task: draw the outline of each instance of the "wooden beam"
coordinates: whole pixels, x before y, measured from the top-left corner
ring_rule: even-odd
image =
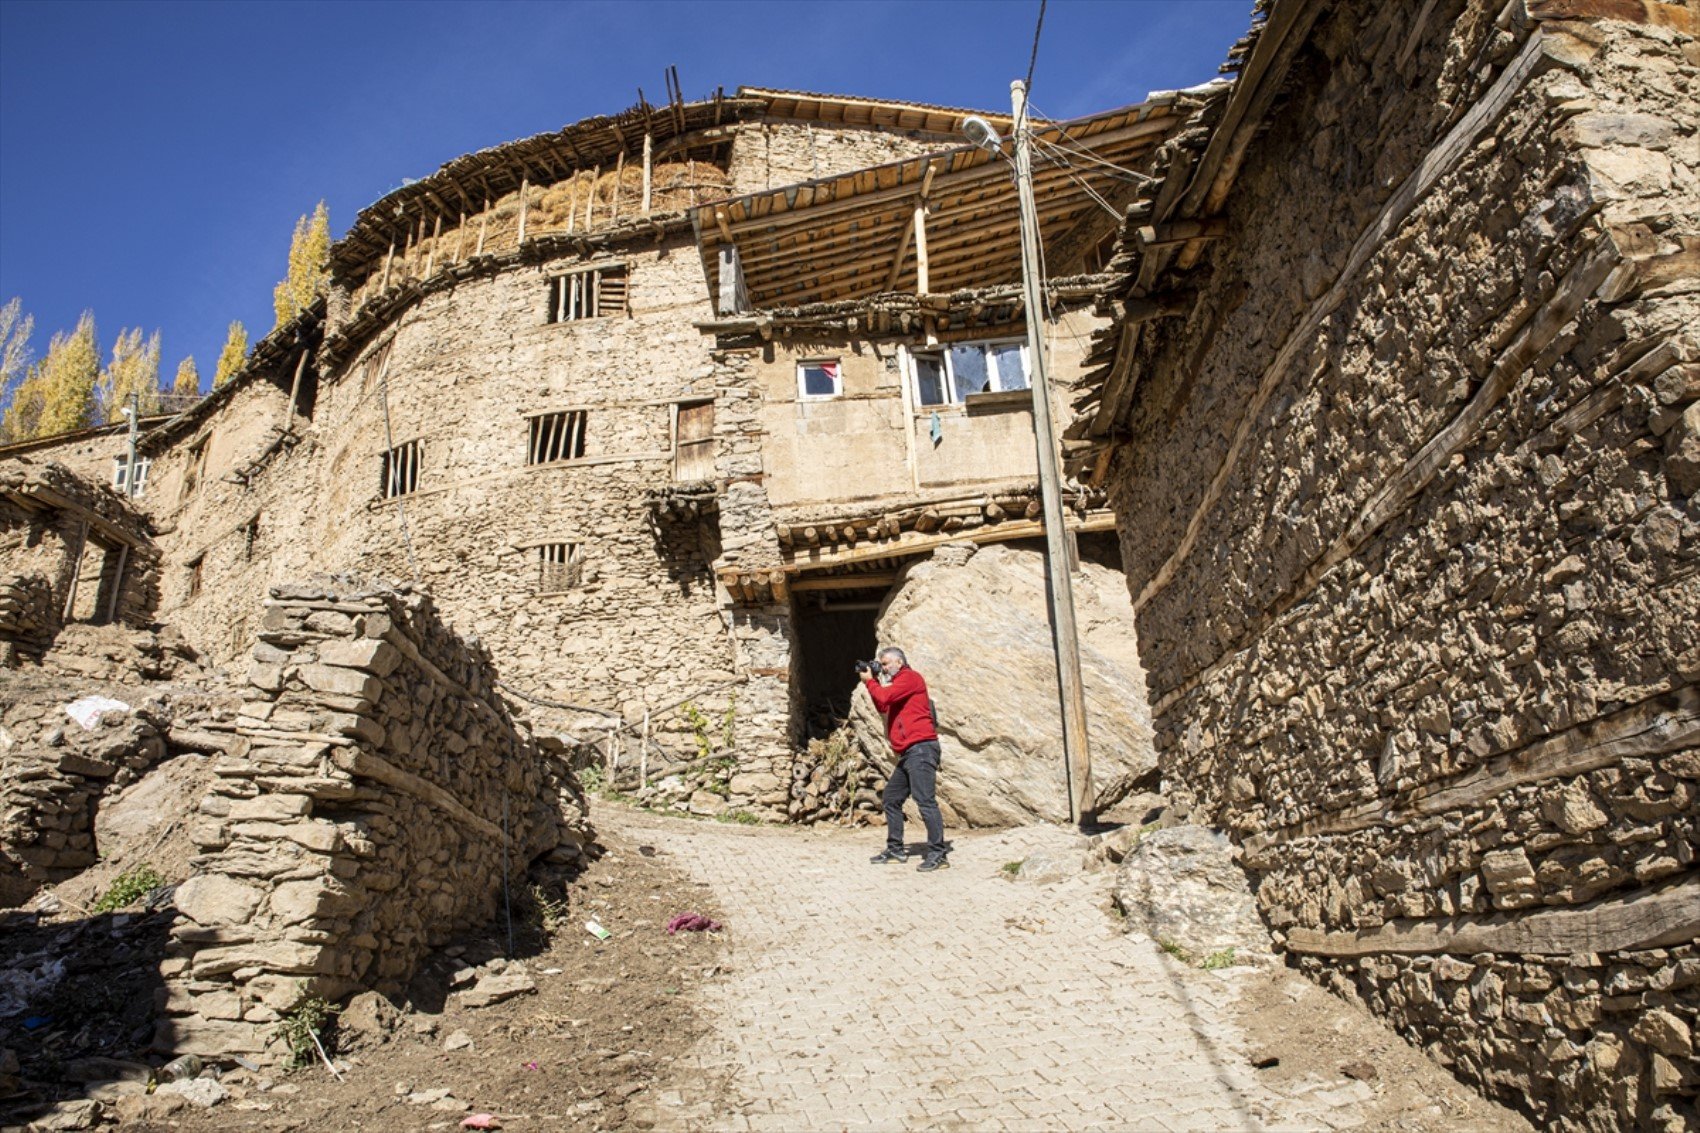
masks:
[[[653,150],[653,135],[646,131],[643,141],[642,213],[649,216],[651,210]]]
[[[882,290],[888,292],[895,291],[913,238],[917,230],[916,226],[912,224],[902,227],[899,245],[884,286]]]
[[[528,211],[528,189],[529,183],[528,179],[523,179],[519,191],[519,209],[517,239],[517,245],[523,245],[525,240]]]
[[[896,572],[885,573],[820,576],[798,575],[789,584],[789,591],[795,593],[888,587],[896,582]]]
[[[1660,694],[1612,714],[1582,723],[1517,749],[1492,756],[1462,774],[1413,788],[1392,798],[1381,797],[1317,819],[1252,835],[1243,843],[1248,865],[1265,870],[1272,863],[1270,852],[1295,841],[1344,835],[1379,827],[1410,825],[1440,815],[1486,804],[1522,787],[1577,776],[1632,760],[1653,760],[1700,745],[1700,687],[1690,685]]]
[[[917,202],[913,211],[913,239],[916,255],[917,294],[922,295],[930,293],[930,284],[926,229],[926,205],[922,202]]]
[[[802,220],[816,223],[822,216],[859,211],[883,201],[910,196],[922,176],[918,169],[916,178],[889,188],[838,196],[826,204],[801,206],[796,210]],[[977,180],[1004,186],[1013,198],[1013,188],[1007,185],[1007,173],[1002,165],[994,163],[979,151],[964,151],[969,163],[954,169],[938,170],[932,188],[939,191]],[[1167,133],[1176,123],[1171,117],[1148,120],[1091,137],[1095,147],[1118,142],[1140,140]],[[789,210],[732,222],[735,230],[781,225]],[[1036,189],[1042,183],[1067,181],[1069,170],[1048,168],[1035,174]],[[1140,146],[1127,153],[1103,153],[1106,159],[1123,164],[1148,150],[1149,146]],[[760,195],[777,203],[786,201],[786,190]],[[753,198],[746,197],[739,202],[747,205]]]
[[[1227,221],[1223,218],[1199,219],[1186,219],[1139,227],[1135,232],[1135,241],[1141,249],[1157,248],[1185,244],[1195,240],[1219,238],[1227,233]]]
[[[1035,520],[1004,523],[965,529],[877,544],[841,551],[806,552],[795,556],[787,569],[796,572],[816,568],[874,561],[884,558],[904,558],[931,551],[949,542],[966,541],[980,544],[1035,537],[1044,534],[1043,522]],[[1064,523],[1069,532],[1092,532],[1114,530],[1116,518],[1108,513],[1077,520],[1071,519]]]
[[[1578,908],[1545,908],[1528,912],[1479,917],[1460,917],[1426,921],[1394,921],[1374,930],[1334,932],[1305,928],[1288,929],[1286,949],[1305,954],[1348,957],[1382,954],[1410,955],[1500,953],[1562,956],[1659,948],[1688,943],[1700,936],[1700,878],[1692,874],[1677,883],[1657,890],[1645,890]]]

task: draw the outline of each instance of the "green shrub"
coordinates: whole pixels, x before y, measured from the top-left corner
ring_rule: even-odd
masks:
[[[302,1000],[283,1016],[274,1033],[283,1041],[290,1051],[288,1067],[296,1068],[310,1064],[318,1054],[318,1041],[330,1019],[340,1012],[341,1008],[319,997],[310,997]]]
[[[149,864],[144,862],[132,867],[118,875],[92,908],[92,912],[98,914],[109,913],[130,906],[165,884],[165,880]]]

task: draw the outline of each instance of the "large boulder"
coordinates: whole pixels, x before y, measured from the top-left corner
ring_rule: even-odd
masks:
[[[912,666],[924,676],[937,701],[944,754],[938,792],[948,818],[974,827],[1068,820],[1057,678],[1049,617],[1043,553],[999,545],[979,549],[956,543],[907,569],[878,616],[878,641],[904,649]],[[1074,586],[1091,749],[1094,810],[1104,810],[1137,788],[1156,782],[1156,764],[1150,714],[1125,577],[1118,572],[1083,562]],[[891,762],[880,717],[864,689],[853,700],[852,723],[858,743],[873,761],[888,769]]]
[[[1180,958],[1200,963],[1221,956],[1231,956],[1234,963],[1266,962],[1272,954],[1270,937],[1256,909],[1247,878],[1234,859],[1231,845],[1223,834],[1197,826],[1178,826],[1144,834],[1124,857],[1117,876],[1113,899],[1124,914],[1128,929],[1143,932]]]

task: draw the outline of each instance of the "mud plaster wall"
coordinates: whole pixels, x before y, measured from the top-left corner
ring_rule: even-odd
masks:
[[[1144,338],[1131,441],[1118,452],[1110,479],[1167,779],[1243,843],[1263,913],[1302,968],[1374,1009],[1489,1092],[1560,1128],[1692,1128],[1696,1120],[1693,1039],[1700,1002],[1700,878],[1694,864],[1700,794],[1696,445],[1700,308],[1692,260],[1700,208],[1700,46],[1668,29],[1615,23],[1493,27],[1497,5],[1441,4],[1418,30],[1417,6],[1344,3],[1323,18],[1294,67],[1288,97],[1242,171],[1195,317]],[[1476,132],[1455,125],[1499,83],[1512,97]],[[1412,172],[1456,128],[1462,144],[1429,185]],[[1389,213],[1412,175],[1409,213]],[[1526,81],[1501,78],[1529,61]]]
[[[923,406],[914,391],[911,350],[929,348],[919,335],[912,342],[856,340],[777,344],[756,356],[757,389],[760,399],[765,483],[773,506],[910,497],[916,492],[1036,477],[1032,414],[1025,398],[992,394],[970,399],[968,404]],[[1045,323],[1054,415],[1062,415],[1081,376],[1084,344],[1101,321],[1083,312],[1069,312]],[[842,396],[831,398],[801,397],[797,367],[809,360],[834,360],[840,364]],[[954,340],[980,342],[1022,342],[1025,329],[1018,324],[977,332],[956,332]],[[939,417],[940,439],[935,443],[931,435],[933,414]]]
[[[496,673],[486,651],[445,627],[428,597],[409,589],[370,592],[286,584],[272,589],[248,674],[250,700],[237,718],[235,747],[215,764],[216,783],[191,834],[202,852],[176,898],[182,914],[164,970],[169,994],[157,1046],[182,1053],[261,1053],[277,1018],[305,994],[339,998],[356,987],[399,992],[422,956],[458,931],[496,916],[505,870],[517,875],[542,853],[575,856],[587,835],[582,801],[563,766],[544,754],[495,691]]]

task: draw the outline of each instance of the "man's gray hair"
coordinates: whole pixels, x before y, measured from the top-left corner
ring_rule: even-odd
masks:
[[[901,649],[894,646],[886,646],[879,651],[879,655],[882,659],[887,656],[895,656],[902,665],[907,665],[907,659],[905,653]]]

